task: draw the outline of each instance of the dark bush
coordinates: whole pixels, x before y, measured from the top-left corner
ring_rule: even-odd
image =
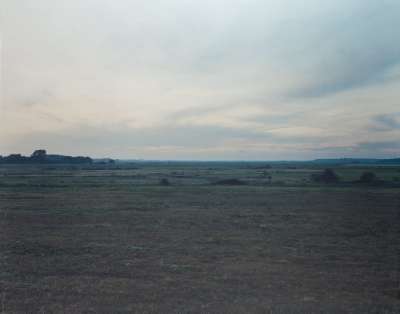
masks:
[[[264,177],[266,177],[270,176],[270,173],[266,171],[264,171],[260,174]]]
[[[169,186],[170,184],[169,180],[165,178],[162,178],[159,183],[160,185],[165,186]]]
[[[339,178],[335,172],[331,169],[325,169],[322,173],[314,174],[311,177],[312,180],[316,182],[323,183],[337,183],[339,180]]]
[[[377,181],[377,176],[372,172],[363,172],[360,177],[359,182],[364,183],[373,183]]]

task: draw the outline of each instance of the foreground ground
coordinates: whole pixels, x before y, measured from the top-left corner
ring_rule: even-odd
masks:
[[[315,169],[267,169],[222,166],[176,165],[152,166],[140,165],[136,167],[104,167],[96,168],[4,166],[0,170],[0,312],[8,313],[396,313],[400,311],[399,269],[400,253],[400,188],[391,185],[375,187],[349,184],[331,186],[313,185],[306,180]],[[221,186],[210,183],[225,176],[243,179],[248,184],[241,186]],[[399,174],[396,168],[376,169],[380,176],[391,179]],[[357,169],[337,169],[344,178],[358,175]],[[173,184],[161,187],[158,183],[164,176]]]

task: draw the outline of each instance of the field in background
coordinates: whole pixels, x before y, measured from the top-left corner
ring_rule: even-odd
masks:
[[[336,313],[340,312],[363,313],[395,313],[400,311],[399,268],[400,254],[400,166],[333,166],[341,181],[333,185],[316,183],[310,180],[311,175],[323,170],[322,166],[298,164],[238,163],[138,162],[129,164],[76,166],[60,165],[1,165],[0,170],[0,313],[293,313]],[[364,171],[373,171],[382,182],[377,185],[354,183]],[[237,179],[245,185],[216,185],[226,179]],[[159,184],[165,178],[168,185]]]

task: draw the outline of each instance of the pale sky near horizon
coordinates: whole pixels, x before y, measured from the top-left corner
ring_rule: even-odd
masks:
[[[30,154],[34,149],[43,148],[52,153],[120,158],[226,160],[289,160],[331,157],[400,157],[400,0],[215,0],[211,1],[157,0],[150,1],[122,0],[0,0],[1,62],[0,155],[15,153]]]

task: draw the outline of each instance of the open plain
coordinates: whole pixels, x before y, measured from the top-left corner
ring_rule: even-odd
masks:
[[[334,184],[315,183],[310,180],[311,175],[322,170],[321,166],[253,163],[138,162],[112,165],[1,165],[0,170],[0,313],[398,313],[400,309],[399,271],[400,251],[400,166],[338,166],[334,168],[341,181]],[[372,185],[355,183],[364,170],[372,171],[382,180],[381,184]]]

